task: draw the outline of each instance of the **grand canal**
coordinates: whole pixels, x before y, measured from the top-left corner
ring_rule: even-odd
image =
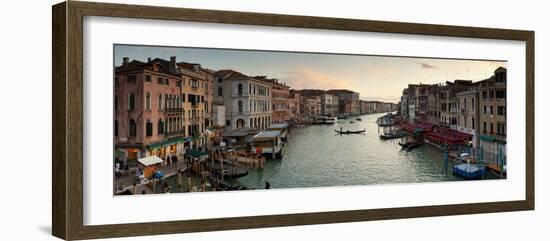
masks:
[[[452,175],[452,162],[449,162],[447,170],[445,170],[443,153],[438,149],[430,145],[424,145],[410,151],[402,150],[398,143],[400,139],[388,140],[379,140],[378,127],[375,122],[377,118],[384,114],[371,114],[360,116],[362,121],[339,120],[335,125],[315,125],[293,128],[287,146],[285,154],[282,160],[269,160],[263,170],[250,170],[248,175],[231,181],[229,183],[260,189],[264,189],[266,180],[274,188],[312,187],[354,185],[401,183],[432,182],[462,180]],[[333,131],[341,126],[343,130],[361,130],[366,129],[366,134],[344,135],[338,135]]]

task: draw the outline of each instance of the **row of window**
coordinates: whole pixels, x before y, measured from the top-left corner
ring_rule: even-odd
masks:
[[[263,86],[250,83],[249,82],[248,88],[248,92],[246,92],[250,95],[256,95],[269,96],[269,93],[270,91],[268,87]],[[242,96],[243,94],[243,84],[241,83],[240,82],[237,86],[237,95]],[[218,96],[222,96],[222,91],[220,86],[218,89]]]
[[[486,104],[485,106],[484,104],[483,109],[483,114],[488,114],[493,115],[494,113],[494,109],[493,105],[490,105],[488,109]],[[506,107],[504,106],[497,106],[497,115],[501,116],[505,116],[506,114]]]
[[[162,110],[166,108],[181,108],[182,106],[181,102],[185,102],[185,94],[177,95],[171,95],[165,94],[163,100],[163,95],[159,93],[158,100],[158,107],[157,105],[158,110]],[[193,104],[201,103],[205,103],[205,98],[202,96],[191,94],[187,94],[188,102],[191,102]],[[136,98],[134,92],[128,94],[128,110],[131,111],[135,110],[136,104]],[[151,96],[149,92],[147,92],[145,98],[145,110],[151,110]],[[114,99],[114,104],[115,110],[118,110],[118,95],[115,94]]]
[[[271,110],[270,101],[258,100],[250,100],[249,103],[249,108],[248,110],[252,112],[262,111],[264,112],[269,111]],[[238,112],[240,113],[244,112],[243,103],[243,101],[242,100],[238,100]]]
[[[260,117],[250,118],[248,123],[248,127],[252,127],[264,129],[270,126],[271,121],[271,117],[269,116],[263,116],[265,117]],[[238,119],[236,122],[236,128],[238,128],[247,127],[246,122],[244,119]],[[231,126],[231,122],[230,120],[226,120],[226,126]]]
[[[483,133],[487,133],[494,134],[502,136],[505,136],[506,134],[506,127],[504,122],[497,122],[496,125],[496,133],[494,128],[495,126],[493,122],[490,122],[489,125],[489,129],[486,127],[488,127],[487,122],[484,121],[483,124],[483,130],[482,128]]]
[[[467,117],[463,117],[463,122],[460,121],[460,119],[458,119],[458,124],[459,126],[463,126],[469,128],[473,129],[477,128],[475,126],[475,118],[473,117],[471,117],[471,123],[470,127],[467,126]]]
[[[180,118],[170,118],[166,124],[162,119],[158,119],[157,126],[157,135],[162,135],[166,132],[173,132],[182,131],[185,136],[185,129],[184,129]],[[135,119],[130,119],[128,123],[128,137],[137,137],[137,127]],[[153,136],[153,123],[149,120],[147,120],[146,125],[146,137],[150,137]],[[199,124],[195,125],[188,125],[188,131],[189,135],[191,135],[199,130]],[[114,127],[114,135],[118,137],[119,134],[118,125],[119,127],[118,120],[115,120]],[[200,128],[203,133],[204,131],[204,124],[200,124]]]
[[[490,99],[496,98],[497,99],[505,99],[506,97],[506,90],[499,90],[495,91],[482,91],[482,97],[483,99],[487,99],[487,97]]]
[[[160,76],[157,76],[157,84],[162,85],[168,85],[171,83],[170,82],[169,78],[164,77]],[[127,78],[127,83],[136,83],[137,79],[137,75],[128,75]],[[199,81],[195,79],[191,79],[189,82],[189,85],[194,88],[198,88],[199,86]],[[148,83],[152,82],[152,76],[150,75],[145,75],[145,82],[149,82]],[[115,86],[118,87],[119,82],[119,78],[117,75],[115,78]],[[201,83],[201,87],[204,88],[208,88],[208,84],[206,83]],[[178,87],[181,87],[181,81],[178,81]]]

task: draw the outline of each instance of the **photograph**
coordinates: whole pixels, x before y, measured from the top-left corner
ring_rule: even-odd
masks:
[[[421,56],[393,56],[357,54],[275,51],[259,50],[113,44],[113,195],[130,195],[195,192],[256,190],[426,183],[457,181],[482,182],[507,178],[506,123],[507,60],[435,58]]]

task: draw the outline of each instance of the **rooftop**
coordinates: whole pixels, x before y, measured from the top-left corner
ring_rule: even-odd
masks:
[[[278,124],[273,124],[268,128],[279,129],[284,129],[288,127],[290,125],[287,123],[276,123]]]
[[[281,133],[282,132],[273,130],[274,131],[263,131],[257,134],[252,138],[254,139],[270,139],[275,138],[279,136],[280,136]]]
[[[244,127],[242,128],[234,129],[226,132],[221,135],[224,137],[243,137],[247,135],[258,133],[259,130],[255,128],[251,127]]]

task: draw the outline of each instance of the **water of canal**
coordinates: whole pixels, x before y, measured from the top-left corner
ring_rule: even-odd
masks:
[[[442,151],[430,145],[426,144],[410,151],[403,150],[398,144],[399,139],[389,140],[379,140],[379,128],[375,122],[377,118],[384,114],[370,114],[361,116],[362,121],[357,121],[353,118],[346,120],[339,120],[335,125],[315,125],[293,128],[287,146],[285,154],[282,160],[269,160],[263,170],[250,170],[248,175],[231,181],[230,183],[263,190],[266,181],[270,183],[272,188],[320,187],[337,186],[400,183],[433,182],[462,180],[452,174],[452,166],[453,162],[449,162],[447,170],[445,170]],[[337,135],[333,130],[341,128],[345,130],[361,130],[366,129],[366,134],[344,135]],[[354,123],[349,122],[354,119]]]

